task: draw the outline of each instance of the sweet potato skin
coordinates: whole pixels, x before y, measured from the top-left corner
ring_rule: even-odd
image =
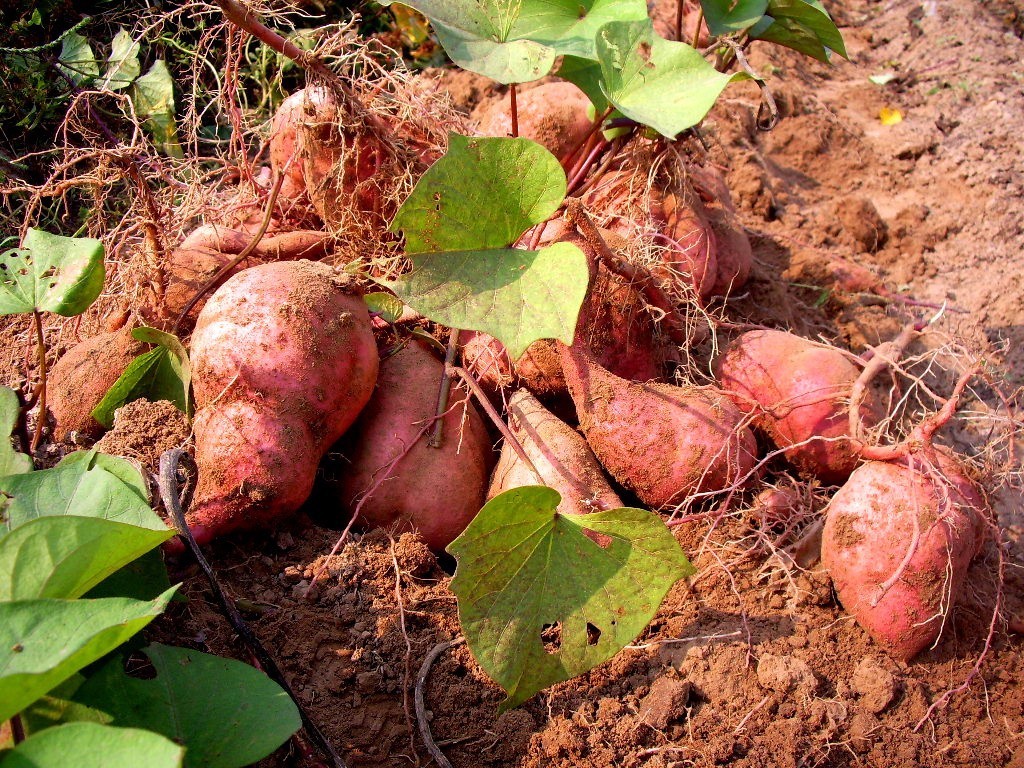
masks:
[[[215,293],[200,314],[192,341],[193,388],[197,409],[195,424],[199,483],[188,521],[212,536],[243,528],[258,528],[293,513],[309,494],[320,457],[353,423],[372,393],[379,363],[366,306],[347,278],[337,275],[331,267],[310,261],[270,263],[237,274]]]
[[[827,348],[787,332],[772,330],[754,330],[739,336],[715,362],[714,368],[721,386],[732,394],[735,403],[742,411],[754,415],[756,425],[764,430],[802,474],[832,484],[843,483],[859,462],[859,456],[849,439],[848,397],[860,370],[839,351]],[[878,422],[877,406],[872,398],[861,409],[864,425],[871,426]]]
[[[360,523],[367,527],[394,527],[401,531],[417,530],[431,549],[440,551],[459,535],[482,507],[495,455],[484,422],[462,387],[452,387],[448,413],[444,418],[444,438],[441,448],[428,447],[429,425],[435,411],[443,365],[425,345],[412,340],[381,363],[377,389],[356,425],[336,449],[348,460],[338,465],[338,478],[332,482],[330,492],[337,501],[339,522],[345,522],[359,503]]]
[[[103,427],[91,417],[91,412],[132,361],[146,350],[147,346],[131,337],[131,326],[126,326],[118,331],[100,334],[84,341],[71,348],[59,358],[49,373],[49,395],[47,404],[54,421],[54,437],[60,441],[74,431],[93,438],[103,432]]]
[[[873,638],[894,657],[906,661],[937,641],[946,615],[961,591],[969,564],[983,542],[987,506],[982,494],[953,459],[943,458],[935,465],[918,459],[900,462],[868,462],[857,468],[828,505],[822,541],[822,561],[831,576],[842,605]]]
[[[573,84],[561,80],[536,86],[518,94],[517,105],[519,136],[533,140],[543,145],[557,157],[561,158],[585,137],[591,126],[587,113],[590,102],[586,95]],[[508,95],[482,103],[474,113],[478,135],[500,137],[511,136],[511,113]]]
[[[603,466],[621,484],[634,492],[646,504],[654,508],[662,508],[682,503],[694,493],[722,491],[746,477],[756,464],[756,444],[752,434],[743,424],[743,416],[727,397],[711,387],[678,387],[666,384],[642,384],[629,382],[614,376],[588,358],[578,339],[572,348],[562,346],[562,359],[569,390],[575,403],[582,431]]]
[[[527,390],[519,389],[510,397],[508,426],[540,474],[539,480],[507,441],[504,445],[488,491],[488,499],[513,488],[542,483],[560,492],[562,499],[558,509],[561,513],[583,514],[601,509],[614,509],[624,505],[611,487],[590,447],[581,435],[549,411]]]

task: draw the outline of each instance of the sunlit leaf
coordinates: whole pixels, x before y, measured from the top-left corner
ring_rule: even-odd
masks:
[[[76,722],[45,730],[30,737],[0,759],[0,768],[67,768],[71,765],[77,768],[181,768],[185,749],[162,736],[145,730],[113,727],[89,722]]]
[[[99,67],[92,49],[87,39],[75,31],[63,37],[62,49],[58,59],[61,70],[65,72],[76,85],[87,84],[99,76]]]
[[[53,312],[68,317],[79,314],[89,307],[102,290],[105,277],[102,243],[96,239],[65,237],[30,228],[25,237],[21,248],[13,249],[0,254],[0,315],[28,313],[36,310]]]
[[[0,387],[0,477],[8,475],[25,473],[31,471],[33,467],[30,457],[14,450],[10,437],[19,417],[20,405],[17,395],[13,390],[5,387]]]
[[[128,87],[141,71],[138,55],[141,45],[133,40],[130,33],[122,29],[114,36],[111,46],[111,52],[108,58],[106,69],[98,85],[103,90],[117,91]]]

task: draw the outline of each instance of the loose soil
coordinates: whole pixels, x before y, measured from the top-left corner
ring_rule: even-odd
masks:
[[[497,714],[503,694],[481,671],[464,644],[442,653],[424,690],[432,734],[454,766],[863,766],[894,768],[937,765],[1024,768],[1024,652],[1020,635],[1024,613],[1024,517],[1021,499],[1005,492],[994,499],[1006,537],[1005,616],[972,683],[928,716],[930,705],[965,680],[984,649],[996,587],[997,551],[992,543],[970,569],[967,588],[938,645],[907,664],[889,659],[840,608],[823,571],[788,569],[765,552],[755,532],[756,514],[688,523],[672,529],[698,572],[672,589],[653,622],[635,644],[589,674],[551,688],[514,710]],[[756,52],[751,63],[770,72],[783,120],[768,134],[753,129],[758,93],[752,85],[732,91],[702,129],[714,162],[724,170],[758,260],[747,293],[730,301],[730,313],[826,336],[856,351],[893,335],[904,322],[875,291],[839,290],[838,273],[854,263],[871,269],[895,295],[947,306],[945,323],[989,357],[1019,419],[1024,378],[1024,227],[1020,214],[1024,188],[1024,51],[1019,0],[842,1],[830,3],[853,58],[828,67],[779,51]],[[277,659],[301,700],[351,766],[397,768],[432,763],[417,733],[411,704],[416,673],[431,648],[460,634],[448,560],[440,562],[412,534],[367,533],[327,560],[338,534],[302,518],[272,533],[230,537],[211,546],[210,557],[229,594],[250,606],[250,624]],[[188,603],[175,603],[151,633],[157,638],[244,659],[243,646],[222,617],[197,569],[188,566],[181,576]],[[23,329],[8,325],[7,370],[24,365]],[[288,745],[261,766],[312,766]],[[882,109],[900,110],[902,122],[887,126],[879,118]],[[479,100],[480,85],[445,79]],[[979,450],[977,435],[963,434],[965,448]],[[893,75],[881,86],[868,76]]]

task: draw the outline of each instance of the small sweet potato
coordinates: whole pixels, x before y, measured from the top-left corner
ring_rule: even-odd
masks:
[[[264,527],[294,512],[311,491],[320,457],[351,425],[369,399],[376,381],[378,358],[366,306],[351,281],[320,262],[298,261],[266,264],[236,274],[213,295],[200,314],[192,339],[192,380],[197,410],[195,425],[199,482],[188,520],[203,540],[238,529]]]
[[[906,661],[937,641],[948,615],[961,591],[969,564],[984,542],[985,522],[991,514],[984,497],[955,458],[935,453],[937,461],[914,455],[900,462],[868,462],[855,469],[827,507],[822,543],[822,558],[844,607],[889,654]]]
[[[543,483],[559,492],[563,499],[558,508],[563,513],[583,514],[601,509],[611,509],[624,506],[609,484],[597,459],[581,435],[549,411],[528,390],[520,389],[512,395],[509,405],[509,428],[540,475],[539,479],[508,442],[504,444],[492,477],[488,499],[513,488]]]
[[[54,437],[60,441],[74,431],[93,438],[103,432],[103,427],[91,417],[91,413],[132,361],[148,347],[131,336],[132,327],[128,325],[117,331],[97,335],[74,346],[60,357],[49,372],[47,406],[54,420]]]
[[[367,527],[395,527],[399,530],[417,530],[432,549],[441,550],[462,532],[482,506],[495,455],[483,421],[463,387],[453,386],[444,423],[443,441],[439,449],[427,445],[444,365],[425,344],[412,340],[381,362],[378,384],[371,401],[345,440],[334,450],[345,456],[345,461],[339,464],[329,492],[338,502],[338,518],[343,521],[358,508],[360,523]]]
[[[713,365],[722,387],[731,393],[736,404],[742,411],[754,415],[756,426],[764,430],[802,474],[830,483],[843,483],[860,459],[850,440],[848,406],[851,389],[859,374],[858,367],[839,351],[783,331],[755,330],[743,334],[731,343]],[[860,409],[865,425],[877,424],[879,409],[872,398]]]

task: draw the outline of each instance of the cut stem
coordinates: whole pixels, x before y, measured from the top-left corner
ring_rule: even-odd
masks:
[[[47,378],[46,351],[45,339],[40,312],[33,309],[33,322],[37,339],[38,349],[39,381],[38,408],[37,422],[29,450],[30,455],[34,455],[38,449],[42,436],[43,429],[46,422]]]

